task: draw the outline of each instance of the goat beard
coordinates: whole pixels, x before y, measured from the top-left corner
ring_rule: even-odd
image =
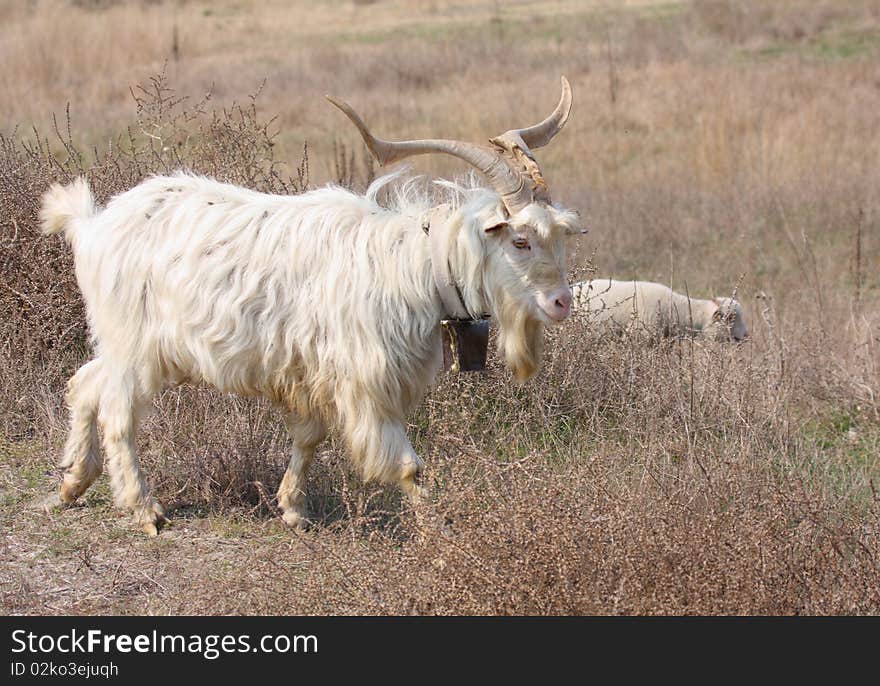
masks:
[[[499,317],[499,329],[498,350],[503,356],[518,382],[522,383],[533,377],[539,368],[543,346],[543,323],[529,315],[523,308],[507,303],[501,309]]]

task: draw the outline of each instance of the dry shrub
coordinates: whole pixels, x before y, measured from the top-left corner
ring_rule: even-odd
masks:
[[[782,614],[875,613],[880,607],[880,550],[877,523],[880,505],[865,473],[857,474],[847,457],[816,453],[804,424],[790,414],[798,403],[825,391],[847,394],[849,381],[830,365],[805,364],[817,351],[801,350],[791,370],[781,371],[775,351],[678,339],[647,347],[642,339],[602,339],[583,321],[575,321],[556,337],[545,374],[529,387],[512,386],[508,373],[494,367],[487,375],[445,376],[413,421],[411,431],[429,462],[428,479],[437,497],[414,511],[396,509],[373,487],[342,493],[345,518],[328,517],[313,500],[313,511],[326,517],[314,531],[298,536],[311,573],[289,577],[285,599],[268,597],[266,608],[283,607],[283,612],[425,614]],[[837,481],[827,477],[833,470],[848,477]]]
[[[656,488],[609,490],[607,482],[616,478],[614,465],[592,460],[587,466],[571,463],[564,472],[528,462],[500,465],[492,458],[467,453],[449,470],[440,516],[428,524],[403,526],[396,536],[377,534],[374,522],[367,521],[367,546],[362,532],[346,538],[331,530],[318,533],[309,543],[314,571],[306,580],[290,580],[291,598],[284,604],[285,612],[464,614],[773,614],[874,613],[878,607],[876,531],[854,529],[851,523],[828,521],[821,501],[796,481],[761,485],[763,474],[741,470],[716,485],[710,503],[701,502],[699,485],[675,494]]]
[[[235,104],[227,109],[209,111],[210,94],[196,104],[173,94],[164,71],[133,91],[137,116],[125,135],[88,155],[74,144],[69,112],[65,128],[56,125],[51,139],[34,131],[30,140],[0,133],[0,296],[0,331],[3,378],[0,406],[7,435],[29,434],[47,408],[36,403],[33,391],[46,385],[52,394],[59,394],[62,384],[88,353],[86,325],[82,301],[76,283],[71,252],[60,239],[47,239],[40,235],[37,217],[42,194],[52,182],[66,183],[84,174],[100,204],[149,176],[184,169],[266,192],[296,193],[308,184],[308,160],[306,152],[293,177],[283,176],[274,157],[272,121],[261,120],[256,109],[256,93],[247,105]]]

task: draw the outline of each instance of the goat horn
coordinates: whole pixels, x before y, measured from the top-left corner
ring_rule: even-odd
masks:
[[[561,76],[562,92],[560,100],[554,111],[543,121],[533,126],[527,128],[510,130],[492,139],[491,142],[511,152],[518,146],[529,157],[534,159],[531,150],[547,145],[553,137],[561,131],[568,119],[572,104],[572,93],[570,85],[566,77]]]
[[[532,202],[532,189],[528,187],[523,176],[506,161],[501,150],[492,147],[451,140],[438,139],[414,140],[393,142],[380,139],[372,135],[360,116],[346,103],[327,94],[327,99],[344,113],[358,129],[365,143],[381,167],[411,156],[432,153],[445,153],[463,160],[473,166],[483,174],[494,189],[501,195],[506,207],[513,214]]]

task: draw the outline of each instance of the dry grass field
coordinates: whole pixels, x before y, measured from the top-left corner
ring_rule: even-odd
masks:
[[[0,532],[0,609],[7,614],[307,613],[312,614],[879,614],[880,594],[880,2],[866,0],[542,1],[422,0],[218,0],[15,0],[0,4]],[[183,166],[262,190],[289,193],[335,180],[361,189],[374,172],[353,129],[322,97],[329,91],[352,102],[381,136],[455,136],[475,141],[540,118],[556,102],[560,73],[571,81],[576,101],[568,127],[540,157],[556,199],[580,209],[591,231],[570,244],[573,279],[591,274],[661,281],[700,297],[738,293],[751,326],[751,339],[738,347],[687,339],[655,344],[600,336],[579,316],[548,335],[545,367],[534,381],[518,387],[494,356],[486,375],[443,376],[410,421],[409,434],[426,463],[432,499],[414,513],[395,489],[360,483],[333,437],[321,448],[310,476],[311,530],[294,533],[283,526],[271,499],[286,464],[286,432],[272,406],[196,388],[171,389],[162,396],[139,436],[140,460],[172,520],[158,538],[147,539],[113,508],[105,475],[74,508],[45,511],[42,502],[59,485],[58,461],[66,432],[63,384],[88,355],[84,317],[67,247],[37,233],[38,199],[49,183],[86,172],[102,201],[150,174]],[[463,171],[454,161],[415,158],[413,172],[449,176]]]

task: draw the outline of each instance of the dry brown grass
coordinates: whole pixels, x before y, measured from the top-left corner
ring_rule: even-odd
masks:
[[[102,2],[5,4],[0,11],[0,45],[7,68],[0,75],[0,133],[0,522],[0,602],[7,613],[877,613],[880,609],[880,423],[878,353],[880,246],[880,77],[877,3],[864,2],[524,3],[389,1],[370,3],[313,3],[284,10],[291,3]],[[371,173],[352,132],[321,101],[325,90],[346,96],[382,131],[411,135],[446,133],[476,139],[537,117],[553,101],[559,72],[575,87],[576,110],[562,141],[541,155],[557,197],[582,209],[593,231],[575,247],[574,272],[661,280],[699,296],[739,291],[752,327],[752,341],[734,348],[683,339],[647,347],[635,340],[603,340],[577,317],[549,337],[546,369],[526,387],[515,387],[495,359],[488,375],[444,377],[411,419],[410,434],[428,465],[433,499],[423,511],[411,512],[391,490],[358,483],[332,439],[313,467],[309,505],[318,525],[304,534],[290,533],[275,518],[271,497],[285,465],[285,432],[270,406],[197,389],[169,390],[138,439],[145,468],[173,521],[157,540],[145,540],[112,510],[103,479],[85,498],[87,506],[43,514],[38,503],[58,481],[54,466],[64,435],[63,383],[87,354],[82,309],[65,247],[36,235],[36,208],[43,188],[85,170],[103,200],[150,173],[182,165],[263,190],[294,193],[310,179],[299,160],[308,139],[312,184],[336,177],[360,187]],[[160,69],[167,56],[173,85],[196,99],[174,105],[169,94],[144,93],[134,118],[128,87]],[[74,133],[53,134],[49,110],[62,114],[70,100]],[[247,96],[270,78],[256,102],[279,118],[267,126]],[[442,160],[417,160],[417,169],[450,174],[459,168]],[[49,135],[36,144],[25,128],[32,122]],[[171,51],[174,24],[178,26],[179,60]],[[212,81],[214,99],[197,104]]]

